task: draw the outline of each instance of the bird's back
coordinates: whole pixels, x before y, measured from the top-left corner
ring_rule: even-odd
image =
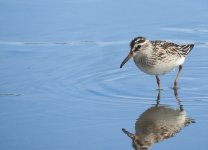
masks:
[[[159,58],[167,57],[167,55],[168,55],[172,57],[186,57],[186,54],[187,56],[189,52],[193,49],[194,45],[195,44],[185,44],[179,45],[171,42],[163,41],[151,41],[151,43],[153,47],[154,54]]]

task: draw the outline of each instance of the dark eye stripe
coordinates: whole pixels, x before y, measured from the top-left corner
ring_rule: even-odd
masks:
[[[140,45],[138,45],[137,48],[138,49],[142,46]]]
[[[139,51],[139,49],[141,46],[142,45],[138,45],[134,50],[134,52]]]

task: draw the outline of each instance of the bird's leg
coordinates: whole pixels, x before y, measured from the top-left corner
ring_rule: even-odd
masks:
[[[158,87],[158,90],[160,90],[160,80],[157,74],[156,76],[157,83]]]
[[[174,94],[180,108],[180,111],[183,111],[184,109],[182,103],[181,105],[181,101],[178,96],[178,89],[176,89],[178,88],[174,89]]]
[[[182,65],[179,65],[179,69],[175,80],[174,83],[174,89],[177,89],[178,87],[178,79],[182,69]]]
[[[158,93],[156,103],[157,101],[156,106],[159,106],[160,100],[160,89],[158,89]]]

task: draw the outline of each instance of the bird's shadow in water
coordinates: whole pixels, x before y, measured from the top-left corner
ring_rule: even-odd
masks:
[[[195,123],[195,121],[189,117],[187,115],[186,111],[185,111],[181,101],[178,96],[178,90],[176,89],[175,88],[174,93],[177,103],[178,108],[176,109],[169,106],[167,106],[160,104],[160,96],[161,94],[159,89],[158,92],[158,96],[157,94],[156,105],[152,106],[143,112],[136,121],[135,126],[135,133],[130,133],[130,132],[123,128],[122,130],[132,141],[132,147],[136,150],[149,150],[153,144],[160,142],[172,137],[181,131],[181,129],[187,126],[192,123]]]

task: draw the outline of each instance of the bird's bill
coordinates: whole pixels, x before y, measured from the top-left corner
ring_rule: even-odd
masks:
[[[127,61],[133,56],[132,52],[130,51],[128,55],[123,61],[120,66],[121,69]]]
[[[122,128],[122,131],[129,137],[133,140],[135,137],[135,135],[127,131],[126,129]]]

